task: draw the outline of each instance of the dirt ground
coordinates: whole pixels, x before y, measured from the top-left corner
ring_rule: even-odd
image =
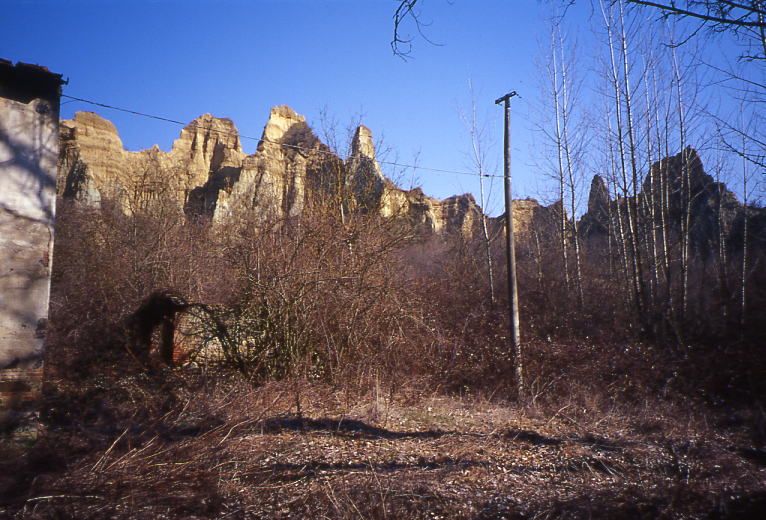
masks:
[[[766,518],[766,452],[752,446],[747,429],[734,419],[727,424],[710,424],[710,419],[686,414],[677,421],[648,404],[638,413],[607,413],[594,419],[569,405],[553,411],[458,397],[388,398],[373,394],[361,400],[320,388],[302,392],[283,384],[255,392],[222,391],[205,399],[191,397],[151,425],[119,427],[96,418],[93,423],[50,431],[12,461],[5,455],[0,516],[23,518],[468,518],[485,519],[600,518]],[[26,479],[8,472],[23,466]]]

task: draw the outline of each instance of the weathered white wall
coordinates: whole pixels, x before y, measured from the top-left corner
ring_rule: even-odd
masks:
[[[58,107],[47,100],[33,99],[27,103],[0,97],[0,368],[28,368],[39,367],[42,360],[43,334],[48,312],[55,204],[55,196],[58,154]]]

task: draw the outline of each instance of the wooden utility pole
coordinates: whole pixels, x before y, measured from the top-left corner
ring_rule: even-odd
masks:
[[[504,188],[507,266],[508,276],[508,294],[510,317],[510,331],[511,341],[514,353],[514,365],[519,401],[523,398],[524,390],[522,352],[520,338],[519,300],[517,287],[515,249],[512,212],[511,154],[510,113],[510,99],[518,95],[515,90],[494,101],[498,105],[504,102]]]

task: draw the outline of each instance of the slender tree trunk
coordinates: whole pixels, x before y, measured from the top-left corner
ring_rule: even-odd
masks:
[[[669,176],[670,151],[669,146],[669,122],[666,117],[665,126],[665,156],[660,167],[660,194],[661,198],[660,205],[660,216],[662,235],[663,265],[664,266],[666,285],[666,301],[668,308],[668,318],[674,322],[676,318],[675,305],[675,294],[673,288],[673,283],[672,260],[669,248],[670,197]],[[677,330],[677,326],[673,324],[674,329]]]
[[[668,247],[667,213],[668,209],[667,202],[667,169],[668,159],[663,159],[658,162],[657,175],[656,179],[658,183],[657,189],[658,193],[658,198],[657,211],[659,215],[659,222],[657,222],[661,236],[661,254],[662,270],[664,278],[666,296],[665,303],[668,309],[672,309],[672,293],[670,287],[671,283],[670,272],[670,257]],[[664,142],[661,133],[659,119],[655,116],[655,133],[657,145],[657,150],[661,155],[662,145],[663,141],[665,145],[665,156],[668,157],[669,153],[668,132],[668,122],[666,113],[665,126],[665,137]],[[652,77],[653,81],[653,89],[655,101],[659,101],[659,95],[657,85],[656,73],[653,71]],[[658,114],[658,109],[654,115]]]
[[[482,211],[481,219],[482,223],[482,236],[485,252],[485,258],[487,266],[488,275],[489,297],[491,308],[494,312],[496,304],[496,299],[494,282],[493,265],[491,247],[491,239],[488,228],[487,221],[487,216],[484,212],[485,205],[485,200],[483,178],[483,173],[480,172],[479,176],[480,180],[480,200]]]
[[[615,233],[614,217],[612,209],[611,198],[611,190],[609,190],[610,196],[610,200],[607,206],[608,222],[607,247],[609,262],[609,272],[610,276],[614,276],[616,272],[614,258],[615,253],[614,252],[615,247],[614,243],[615,239],[614,233]]]
[[[627,199],[627,212],[631,243],[631,252],[633,256],[633,264],[635,284],[637,312],[640,321],[645,324],[646,320],[645,314],[642,263],[637,233],[638,229],[638,194],[637,147],[635,141],[631,89],[630,84],[627,43],[627,38],[625,29],[623,0],[618,2],[620,18],[620,34],[621,52],[623,72],[622,77],[627,123],[627,133],[629,141],[629,150],[632,188],[632,197]]]
[[[614,191],[615,208],[615,212],[610,211],[610,218],[614,219],[616,216],[616,222],[611,222],[611,228],[615,234],[614,238],[618,255],[621,261],[621,268],[620,272],[625,288],[624,292],[626,300],[626,307],[630,309],[632,298],[632,284],[629,273],[629,263],[623,223],[622,211],[621,206],[622,202],[617,189],[617,167],[614,155],[613,141],[609,140],[609,153],[611,170],[611,174],[609,178],[610,200],[612,197],[610,192]],[[611,119],[609,125],[609,132],[611,135]]]
[[[491,239],[487,223],[487,216],[484,212],[486,205],[486,201],[484,185],[484,177],[485,173],[484,166],[483,153],[480,147],[480,143],[477,142],[478,135],[474,134],[472,140],[475,160],[475,164],[478,169],[479,178],[481,214],[482,232],[482,239],[484,247],[488,274],[488,283],[490,307],[494,312],[496,305],[496,295],[494,281],[494,274],[491,247]],[[473,119],[476,125],[475,108],[475,104],[473,108],[474,112]]]
[[[577,229],[576,210],[576,188],[572,162],[572,156],[569,135],[571,105],[569,98],[570,94],[569,90],[569,80],[567,76],[567,66],[564,57],[564,41],[559,31],[559,49],[561,56],[561,63],[562,107],[562,133],[563,147],[566,163],[567,174],[570,191],[570,214],[575,256],[575,281],[580,309],[584,308],[584,301],[580,255],[580,242]]]
[[[487,202],[485,191],[484,179],[486,171],[486,155],[484,133],[483,128],[480,124],[476,109],[476,105],[472,83],[469,80],[469,88],[471,99],[471,108],[470,119],[463,117],[471,140],[471,159],[478,174],[480,196],[481,218],[481,229],[483,246],[488,276],[488,297],[492,311],[496,309],[496,294],[494,278],[494,269],[491,248],[492,238],[489,232],[487,221],[488,217],[485,213]]]
[[[491,308],[494,310],[496,305],[496,297],[494,281],[493,265],[491,247],[491,240],[487,228],[487,216],[485,214],[482,218],[483,222],[483,228],[485,251],[488,273],[489,295]]]
[[[543,282],[542,259],[542,253],[538,230],[536,228],[533,232],[534,240],[535,238],[536,254],[537,280],[538,290],[542,292],[543,290]]]
[[[758,21],[760,25],[758,29],[763,53],[763,59],[766,60],[766,24],[763,22],[766,22],[766,3],[762,0],[753,0],[753,7],[756,9]]]
[[[728,309],[729,289],[727,267],[728,262],[726,248],[727,248],[725,231],[723,225],[723,197],[724,189],[722,184],[719,184],[718,205],[717,211],[718,215],[718,267],[720,307],[722,322],[722,331],[724,336],[728,327]]]
[[[684,104],[681,83],[681,77],[675,47],[671,47],[673,74],[677,100],[677,113],[679,124],[679,133],[682,162],[681,183],[681,198],[682,204],[681,227],[681,305],[680,309],[681,315],[681,322],[684,324],[688,310],[688,290],[689,268],[690,238],[691,212],[691,184],[688,152],[686,148],[686,134]]]
[[[749,218],[748,197],[748,167],[746,158],[744,157],[746,149],[746,143],[743,135],[743,156],[742,160],[743,178],[743,204],[744,208],[743,221],[743,241],[742,262],[741,285],[740,312],[740,337],[744,339],[744,331],[747,324],[747,285],[748,263],[748,222]]]
[[[656,212],[655,195],[656,191],[655,180],[655,170],[653,167],[654,155],[653,157],[652,130],[652,105],[649,92],[648,82],[645,82],[646,103],[647,107],[646,116],[647,165],[648,169],[649,193],[644,195],[644,200],[648,216],[645,227],[648,231],[647,235],[651,256],[650,300],[655,308],[657,304],[657,292],[659,283],[657,270],[658,262],[657,240],[656,233]]]
[[[607,8],[604,4],[605,0],[599,0],[607,32],[611,68],[610,72],[615,106],[616,138],[618,146],[620,171],[622,183],[621,189],[623,193],[627,216],[628,234],[624,232],[619,199],[617,204],[618,216],[618,221],[621,227],[620,232],[620,238],[624,241],[622,245],[625,252],[625,256],[632,268],[630,272],[630,287],[634,308],[640,317],[642,308],[636,256],[634,225],[629,197],[629,183],[627,177],[626,153],[624,139],[626,133],[623,126],[622,105],[623,94],[615,54],[612,15],[607,12]]]
[[[569,290],[570,284],[567,247],[567,222],[564,199],[565,187],[565,181],[563,159],[563,146],[561,134],[561,114],[558,71],[558,62],[557,57],[555,32],[552,36],[552,91],[554,100],[555,118],[555,143],[557,151],[558,167],[559,193],[559,198],[561,205],[561,213],[559,221],[560,226],[561,242],[560,241],[564,275],[567,291]]]

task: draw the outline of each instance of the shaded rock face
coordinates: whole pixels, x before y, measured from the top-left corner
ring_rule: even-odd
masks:
[[[343,212],[372,212],[386,218],[400,218],[410,223],[418,232],[430,234],[460,233],[470,237],[478,232],[483,214],[470,193],[441,200],[429,197],[419,188],[404,191],[384,176],[376,157],[372,132],[365,126],[358,127],[353,137],[350,157],[344,162],[316,137],[304,118],[287,106],[273,107],[255,153],[247,156],[242,150],[237,129],[232,121],[207,114],[200,116],[184,128],[168,153],[156,147],[138,152],[126,152],[114,124],[94,113],[79,111],[72,120],[62,121],[59,195],[91,207],[113,206],[127,214],[161,207],[189,218],[204,218],[218,224],[241,220],[257,223],[268,219],[297,217],[312,202],[338,200]],[[535,219],[536,202],[518,201],[514,215],[518,214],[520,233]]]
[[[581,218],[578,229],[582,236],[589,237],[594,234],[600,235],[608,233],[609,225],[609,208],[611,201],[609,191],[605,182],[601,176],[595,175],[592,181],[590,191],[588,202],[588,212]]]
[[[761,236],[766,228],[759,223],[766,218],[766,210],[743,206],[724,183],[718,182],[706,173],[699,154],[690,146],[677,155],[665,158],[653,164],[642,185],[639,194],[639,211],[644,218],[651,218],[651,209],[658,216],[664,200],[667,207],[667,219],[670,233],[680,233],[680,223],[685,211],[684,201],[690,198],[690,246],[695,253],[705,257],[718,248],[719,233],[731,247],[737,248],[737,243],[741,244],[742,224],[746,212],[752,225],[748,235]],[[614,221],[619,211],[624,217],[632,198],[611,200],[607,186],[602,178],[596,174],[592,182],[587,211],[582,217],[579,224],[579,231],[584,238],[605,237],[610,227],[610,218]],[[655,216],[658,225],[659,217]]]

